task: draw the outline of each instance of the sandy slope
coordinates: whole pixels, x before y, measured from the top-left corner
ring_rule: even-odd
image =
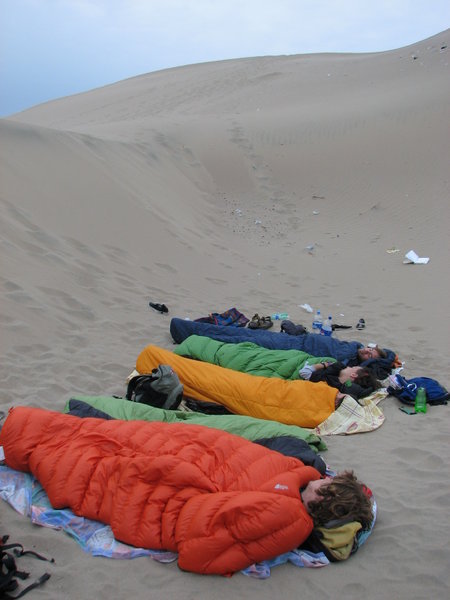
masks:
[[[171,348],[168,326],[170,315],[196,317],[237,305],[248,316],[286,310],[294,321],[310,326],[310,315],[298,306],[306,302],[334,315],[336,322],[355,325],[361,316],[367,320],[366,330],[339,332],[340,338],[374,341],[395,349],[405,364],[405,376],[429,375],[450,386],[448,326],[449,198],[449,31],[404,49],[374,54],[264,57],[203,64],[154,73],[42,105],[0,121],[1,281],[1,409],[21,402],[60,410],[71,393],[123,394],[125,379],[142,347],[150,342]],[[449,474],[447,463],[448,407],[433,408],[426,416],[409,417],[398,411],[398,403],[390,398],[382,404],[388,419],[381,429],[371,434],[328,440],[327,461],[336,468],[352,467],[373,489],[380,503],[380,520],[370,543],[347,563],[317,571],[278,566],[268,581],[258,583],[238,575],[231,579],[197,577],[141,558],[128,564],[89,558],[64,534],[35,528],[0,503],[1,526],[22,542],[59,557],[51,580],[34,597],[111,598],[131,593],[137,598],[221,598],[231,593],[243,598],[301,597],[305,598],[444,598],[449,582],[447,555]],[[431,259],[427,266],[402,265],[403,255],[410,249]],[[163,317],[147,309],[149,299],[167,303],[170,314]]]

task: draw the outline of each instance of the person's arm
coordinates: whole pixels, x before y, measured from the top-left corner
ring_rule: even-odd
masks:
[[[327,369],[329,367],[337,363],[335,363],[324,361],[321,362],[315,365],[315,370]]]
[[[325,362],[326,361],[319,363],[311,365],[307,362],[305,364],[303,368],[299,370],[299,374],[300,378],[306,380],[310,380],[312,375],[316,372],[320,371],[325,369],[333,363]]]

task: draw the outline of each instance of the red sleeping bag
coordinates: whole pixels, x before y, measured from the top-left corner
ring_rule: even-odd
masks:
[[[257,562],[275,557],[300,545],[310,534],[314,523],[301,502],[299,489],[321,476],[315,469],[294,458],[287,457],[224,431],[196,425],[157,422],[85,419],[37,408],[16,407],[11,409],[0,434],[0,444],[4,449],[6,464],[13,469],[32,473],[42,484],[54,508],[71,508],[75,514],[109,524],[117,540],[140,547],[178,552],[180,569],[201,573],[229,574]]]

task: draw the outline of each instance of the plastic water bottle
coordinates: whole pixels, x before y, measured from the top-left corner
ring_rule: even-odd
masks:
[[[317,310],[312,323],[312,329],[314,333],[320,333],[322,328],[323,321],[320,310]]]
[[[289,315],[286,313],[275,313],[271,315],[272,320],[285,320],[289,319]]]
[[[426,393],[424,388],[420,386],[417,390],[415,401],[415,412],[418,413],[427,413]]]
[[[329,315],[327,320],[323,323],[321,331],[321,334],[327,336],[331,336],[332,334],[332,317],[333,316]]]

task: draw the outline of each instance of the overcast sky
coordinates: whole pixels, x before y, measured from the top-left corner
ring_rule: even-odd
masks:
[[[334,52],[368,52],[389,50],[418,42],[450,27],[450,0],[177,0],[0,0],[0,116],[5,116],[46,101],[99,87],[137,75],[176,66],[226,59],[270,55]]]

